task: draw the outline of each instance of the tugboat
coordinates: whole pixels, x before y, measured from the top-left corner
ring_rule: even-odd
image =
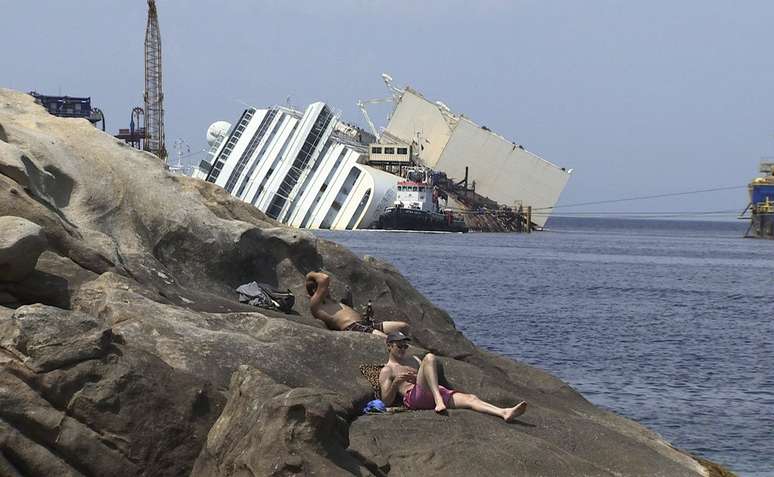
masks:
[[[449,209],[441,209],[438,205],[438,200],[442,193],[438,188],[433,185],[430,170],[422,168],[408,168],[405,180],[397,182],[397,197],[393,206],[387,208],[379,217],[376,228],[386,230],[407,230],[457,232],[464,233],[468,232],[468,228],[463,219],[457,216]]]
[[[774,163],[768,162],[762,162],[760,171],[766,175],[755,179],[749,184],[750,202],[748,206],[751,212],[751,222],[745,237],[774,239]]]

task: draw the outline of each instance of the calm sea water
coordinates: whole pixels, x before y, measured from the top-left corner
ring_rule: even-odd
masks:
[[[548,224],[552,231],[528,234],[431,234],[365,231],[347,232],[319,232],[319,236],[341,243],[360,255],[372,255],[394,263],[420,292],[452,315],[458,328],[479,346],[547,370],[572,385],[593,403],[635,420],[660,433],[675,446],[723,464],[742,476],[774,476],[774,242],[742,239],[745,223],[614,220],[610,219],[558,219]]]

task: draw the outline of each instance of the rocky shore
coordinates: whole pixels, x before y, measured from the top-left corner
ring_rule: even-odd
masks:
[[[209,183],[168,174],[153,155],[132,149],[82,120],[53,118],[27,95],[0,88],[0,476],[283,476],[287,475],[568,476],[731,476],[721,468],[677,450],[655,433],[631,421],[596,408],[566,384],[543,371],[479,350],[457,330],[448,315],[419,294],[391,265],[372,258],[358,258],[344,248],[301,231],[283,227]],[[469,411],[452,410],[447,417],[424,411],[362,416],[359,411],[372,394],[357,365],[384,362],[384,342],[370,335],[329,331],[310,316],[302,277],[318,267],[330,272],[337,287],[350,286],[355,297],[374,298],[376,317],[410,322],[416,355],[432,350],[439,358],[447,384],[504,406],[526,398],[530,410],[514,424]],[[263,311],[238,303],[234,287],[253,280],[291,289],[297,297],[294,315]]]

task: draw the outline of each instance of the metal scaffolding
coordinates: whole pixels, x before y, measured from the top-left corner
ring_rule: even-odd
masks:
[[[144,50],[145,66],[144,121],[145,136],[144,149],[156,155],[162,160],[166,160],[167,154],[165,147],[162,78],[161,41],[155,0],[148,0],[148,15]]]

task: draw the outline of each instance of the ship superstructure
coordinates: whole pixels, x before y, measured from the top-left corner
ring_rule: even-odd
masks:
[[[751,224],[745,236],[749,237],[774,239],[774,162],[769,162],[765,161],[761,163],[760,171],[762,175],[752,181],[749,185],[750,203],[748,207],[751,213]]]
[[[371,225],[385,208],[394,202],[398,177],[366,165],[367,145],[373,138],[366,133],[339,121],[338,115],[325,103],[317,102],[308,106],[304,112],[278,106],[266,109],[247,108],[234,126],[221,122],[214,123],[208,132],[208,139],[211,145],[210,158],[202,162],[194,175],[223,187],[226,191],[266,213],[270,217],[291,226],[315,229],[343,229],[365,228]]]
[[[420,165],[445,173],[450,178],[461,179],[465,177],[474,184],[476,193],[495,201],[502,206],[514,208],[530,206],[535,210],[552,210],[569,179],[571,171],[543,159],[515,142],[508,140],[484,126],[477,124],[462,114],[454,113],[441,101],[432,102],[410,87],[399,89],[392,85],[392,78],[384,73],[383,78],[391,93],[394,106],[387,125],[379,136],[379,142],[404,145],[415,151]],[[532,216],[533,223],[541,228],[546,222],[548,213]]]

